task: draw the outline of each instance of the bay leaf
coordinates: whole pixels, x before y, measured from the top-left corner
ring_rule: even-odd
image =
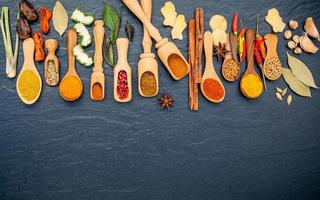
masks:
[[[289,86],[292,90],[293,91],[297,94],[301,96],[307,97],[311,97],[310,87],[309,89],[309,87],[305,85],[301,82],[293,75],[292,70],[291,70],[288,68],[282,68],[282,74],[284,78],[284,79]]]
[[[308,86],[314,88],[318,89],[318,87],[316,85],[312,74],[306,65],[300,60],[292,56],[287,52],[288,62],[289,66],[291,69],[293,74],[299,81]]]
[[[61,38],[67,28],[68,26],[68,16],[67,12],[63,6],[60,2],[61,1],[57,1],[53,9],[53,15],[52,20],[53,18],[53,25],[55,29],[55,30],[60,34]]]

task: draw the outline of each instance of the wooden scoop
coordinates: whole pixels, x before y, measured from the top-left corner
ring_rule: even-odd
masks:
[[[83,85],[81,80],[78,75],[76,71],[75,64],[75,58],[72,51],[73,51],[73,49],[77,44],[77,34],[75,30],[74,29],[70,29],[67,34],[67,47],[68,59],[69,67],[68,71],[62,80],[59,86],[59,90],[61,97],[67,101],[74,101],[78,99],[81,95],[83,90]],[[69,77],[73,77],[79,80],[79,81],[81,85],[81,89],[73,98],[69,98],[63,95],[62,91],[62,87],[65,82]]]
[[[27,38],[29,39],[24,40],[23,44],[24,62],[20,73],[17,80],[16,85],[18,95],[22,101],[24,103],[28,105],[34,104],[38,99],[41,93],[42,87],[42,83],[41,78],[37,69],[34,62],[34,53],[35,47],[34,40],[31,38]],[[40,84],[40,88],[35,98],[31,100],[28,100],[25,98],[23,96],[20,92],[18,88],[19,83],[21,80],[21,76],[26,70],[31,71],[38,77]]]
[[[230,60],[235,63],[237,64],[237,69],[238,67],[239,72],[236,77],[235,76],[232,80],[229,76],[228,78],[223,72],[222,74],[225,80],[230,81],[230,82],[235,81],[239,78],[240,72],[240,66],[237,60],[237,55],[235,50],[234,52],[235,47],[232,45],[236,45],[236,40],[235,36],[231,33],[228,33],[227,35],[227,39],[225,45],[226,43],[226,50],[228,51],[226,54],[222,67],[222,71],[224,71],[224,67],[225,69],[227,66],[227,62],[231,62]]]
[[[158,54],[161,60],[171,75],[175,80],[179,80],[186,76],[189,73],[190,67],[188,63],[176,45],[171,42],[169,42],[167,38],[162,38],[158,30],[152,25],[139,4],[137,0],[123,0],[124,4],[136,15],[143,24],[148,31],[151,37],[155,39],[157,43],[156,47],[158,50]]]
[[[248,75],[248,74],[252,74],[256,76],[260,81],[262,83],[261,79],[257,73],[256,72],[254,66],[254,54],[255,36],[255,31],[252,29],[248,29],[246,33],[246,37],[247,53],[247,67],[246,71],[242,77],[242,79],[240,83],[241,84],[244,77]],[[247,98],[254,98],[253,97],[248,96],[247,96],[245,92],[242,91],[242,92]],[[260,96],[263,90],[261,90],[261,93],[256,97],[254,97],[255,98],[259,97]]]
[[[279,58],[277,52],[278,36],[275,34],[266,34],[264,38],[267,49],[267,53],[263,67],[263,72],[266,77],[270,80],[275,80],[279,79],[282,73],[282,66]],[[272,59],[274,60],[269,63],[273,66],[268,66],[268,64],[267,64],[270,59]],[[272,74],[269,72],[272,71]],[[271,63],[274,62],[274,64]],[[272,69],[269,68],[271,67]]]
[[[45,77],[46,83],[50,86],[56,86],[59,82],[59,61],[56,55],[55,56],[55,51],[56,51],[58,47],[58,43],[57,40],[53,39],[47,39],[45,43],[45,47],[46,47],[48,54],[46,57],[44,66],[45,68]],[[55,70],[55,74],[56,78],[55,81],[53,81],[47,76],[55,76],[51,74],[50,73],[48,68],[49,66],[49,62],[53,62],[54,64]]]
[[[215,103],[219,103],[223,101],[225,96],[225,90],[223,85],[214,68],[213,61],[213,40],[212,35],[211,33],[207,31],[204,35],[204,46],[206,61],[205,69],[204,73],[202,77],[201,88],[201,90],[204,96],[210,101]],[[218,101],[213,99],[209,98],[204,91],[204,83],[206,79],[213,79],[219,82],[223,88],[224,92],[224,96],[220,99]]]
[[[118,55],[118,61],[114,69],[114,99],[118,102],[127,102],[131,101],[132,97],[132,91],[131,72],[131,68],[128,63],[127,58],[128,49],[129,45],[129,40],[126,38],[118,38],[116,42],[117,49]],[[118,76],[120,71],[125,71],[127,75],[128,94],[127,98],[123,99],[120,99],[119,95],[117,94]]]
[[[96,20],[94,30],[93,29],[95,46],[94,63],[93,72],[91,76],[91,80],[90,95],[92,100],[97,100],[95,101],[103,100],[105,96],[105,76],[103,72],[103,60],[102,49],[105,31],[103,26],[104,24],[103,20]],[[101,88],[101,91],[102,95],[100,96],[96,96],[98,95],[93,93],[93,87],[96,87]]]
[[[152,45],[152,41],[148,32],[145,26],[144,27],[144,36],[142,41],[142,45],[145,52],[140,55],[140,60],[138,64],[138,82],[139,94],[144,97],[152,97],[158,94],[159,89],[158,72],[158,64],[153,53],[151,53]],[[146,95],[142,92],[141,87],[141,77],[144,73],[149,71],[151,74],[152,72],[154,76],[156,81],[156,89],[155,93],[149,96]],[[152,0],[141,0],[140,2],[145,14],[149,20],[150,21],[151,20],[152,10]]]

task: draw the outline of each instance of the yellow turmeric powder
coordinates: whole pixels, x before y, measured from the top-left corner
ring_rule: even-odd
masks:
[[[75,100],[81,96],[82,92],[82,83],[77,76],[67,76],[60,84],[59,89],[60,93],[64,99],[72,101]]]
[[[263,85],[261,79],[256,75],[251,73],[246,75],[241,79],[240,87],[242,92],[246,97],[251,98],[255,98],[259,97],[262,93],[263,89]]]
[[[40,81],[39,77],[32,71],[30,70],[27,70],[23,71],[19,78],[19,81],[17,85],[20,96],[28,101],[36,100],[34,99],[37,98],[40,88]]]

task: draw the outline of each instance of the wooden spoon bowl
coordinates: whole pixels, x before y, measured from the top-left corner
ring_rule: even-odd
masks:
[[[205,32],[204,37],[204,46],[206,61],[205,69],[204,73],[202,77],[201,88],[201,90],[204,96],[210,101],[214,103],[219,103],[223,101],[225,97],[225,89],[223,84],[217,74],[214,68],[213,63],[213,43],[212,36],[210,32]],[[213,99],[209,97],[206,93],[204,89],[204,84],[207,79],[211,79],[216,80],[220,84],[223,89],[223,97],[218,100]]]
[[[222,74],[225,80],[229,81],[230,82],[236,81],[239,78],[240,74],[240,66],[236,58],[236,56],[232,50],[234,48],[231,48],[231,43],[233,43],[235,42],[230,40],[234,40],[234,37],[232,33],[228,33],[227,35],[226,48],[227,52],[222,66]],[[234,74],[234,76],[227,74],[227,72]],[[232,66],[233,70],[230,69]]]
[[[62,80],[59,86],[59,91],[60,95],[64,100],[69,101],[74,101],[78,99],[82,95],[83,89],[83,85],[81,80],[76,71],[75,64],[75,58],[72,51],[73,51],[73,49],[77,44],[77,34],[75,30],[74,29],[70,29],[67,34],[67,43],[68,59],[69,67],[68,71]],[[77,79],[77,80],[80,85],[80,89],[81,90],[77,91],[77,94],[72,96],[73,97],[68,97],[64,94],[63,87],[65,83],[66,85],[68,78],[73,78]]]
[[[16,85],[18,95],[22,101],[24,103],[28,105],[34,104],[38,99],[40,96],[42,88],[42,83],[41,78],[37,69],[34,62],[34,53],[35,47],[34,40],[31,38],[27,38],[29,39],[24,40],[23,44],[24,62],[20,73],[17,80]],[[31,71],[39,80],[40,87],[37,94],[35,96],[32,100],[29,100],[25,98],[19,89],[19,84],[22,79],[21,80],[22,75],[27,71]],[[27,88],[31,90],[34,89],[36,88]]]

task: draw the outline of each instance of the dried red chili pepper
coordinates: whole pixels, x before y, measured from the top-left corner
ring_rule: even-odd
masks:
[[[239,63],[241,65],[245,60],[247,56],[247,45],[244,39],[243,42],[243,49],[244,47],[243,52],[241,59]]]
[[[238,33],[238,20],[239,16],[238,12],[235,12],[233,17],[232,26],[232,30],[233,34],[237,37]]]
[[[262,58],[259,50],[260,46],[260,41],[256,40],[255,44],[254,53],[256,62],[259,66],[263,64],[263,60]]]
[[[33,35],[33,39],[35,44],[35,61],[43,61],[45,58],[44,44],[44,40],[42,36],[39,32],[35,31]]]
[[[46,34],[48,33],[50,29],[50,25],[49,22],[52,16],[52,12],[48,9],[44,7],[40,7],[39,9],[40,17],[41,21],[40,19],[40,26],[42,33]]]

